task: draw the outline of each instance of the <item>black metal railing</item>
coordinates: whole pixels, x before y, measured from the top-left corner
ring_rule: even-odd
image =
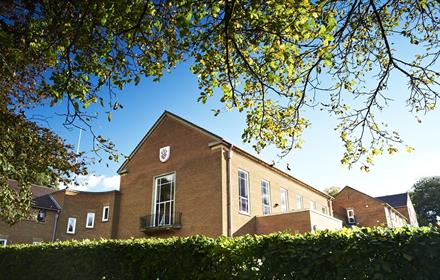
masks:
[[[143,216],[139,218],[140,228],[140,229],[144,231],[146,230],[163,229],[167,229],[180,228],[181,226],[181,219],[182,213],[178,212],[175,212],[174,215],[166,214],[158,214]]]

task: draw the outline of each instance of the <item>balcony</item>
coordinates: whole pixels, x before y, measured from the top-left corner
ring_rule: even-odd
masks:
[[[139,218],[140,226],[140,230],[144,232],[149,232],[167,230],[173,230],[181,228],[181,219],[182,213],[178,212],[175,212],[174,215],[169,215],[159,214],[143,216]]]

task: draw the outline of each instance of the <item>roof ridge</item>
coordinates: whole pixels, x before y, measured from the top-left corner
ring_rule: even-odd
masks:
[[[148,137],[164,118],[166,115],[173,117],[210,135],[220,140],[219,145],[223,144],[232,145],[233,148],[254,160],[261,162],[268,168],[280,173],[290,179],[306,187],[311,189],[316,192],[329,198],[333,198],[332,196],[306,183],[292,175],[274,166],[272,166],[264,160],[237,146],[229,142],[222,137],[208,130],[169,111],[165,110],[162,114],[144,136],[121,166],[118,168],[117,173],[120,174],[123,170],[126,165],[132,157],[137,151],[143,143]]]

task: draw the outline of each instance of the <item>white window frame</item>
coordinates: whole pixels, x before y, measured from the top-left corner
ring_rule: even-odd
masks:
[[[109,205],[105,205],[104,207],[103,205],[102,216],[102,222],[106,222],[109,221],[110,210],[110,206]]]
[[[261,186],[262,204],[262,211],[263,215],[267,215],[271,214],[271,199],[270,188],[270,184],[268,181],[264,180],[261,181]],[[267,203],[269,204],[265,204],[265,196],[267,196]],[[266,187],[266,195],[264,190]]]
[[[153,182],[153,194],[152,213],[151,226],[155,227],[166,226],[170,226],[174,224],[175,218],[175,203],[176,181],[176,172],[168,172],[170,173],[165,173],[154,177]],[[160,196],[160,191],[158,191],[158,187],[162,186],[162,184],[158,184],[159,180],[163,178],[168,176],[172,176],[171,187],[171,191],[170,189],[171,194],[169,200],[163,200],[165,201],[159,200],[157,196]],[[168,203],[170,208],[169,211],[169,218],[168,223],[162,221],[163,217],[157,223],[156,219],[156,215],[158,215],[157,210],[157,204],[162,204],[167,205]]]
[[[250,197],[249,188],[249,173],[246,171],[242,170],[238,170],[238,183],[239,209],[239,213],[250,215],[250,202],[249,195]],[[241,179],[245,179],[245,192],[243,195],[241,192],[240,181]],[[247,209],[241,209],[242,203],[240,202],[245,201],[246,201]],[[241,177],[240,174],[244,174],[245,176],[246,177]]]
[[[76,230],[76,225],[77,219],[74,217],[69,217],[68,220],[67,224],[67,228],[66,233],[69,234],[75,234]],[[72,220],[73,230],[71,231],[69,231],[69,225],[71,222]]]
[[[347,208],[346,210],[347,216],[347,220],[349,224],[355,224],[356,222],[354,211],[354,209],[352,208]]]
[[[309,205],[310,203],[310,209],[316,210],[317,208],[317,206],[316,201],[310,200]]]
[[[303,197],[302,195],[296,194],[295,199],[295,201],[296,205],[295,205],[297,210],[303,209],[304,208],[304,204]]]
[[[7,243],[8,240],[4,238],[0,238],[0,242],[3,242],[3,245],[0,245],[0,247],[6,247]]]
[[[288,212],[289,207],[288,194],[288,190],[284,188],[280,187],[280,207],[282,213]],[[285,196],[285,203],[283,206],[283,196]]]
[[[34,245],[38,245],[44,242],[40,241],[33,241],[32,244]]]
[[[86,223],[85,227],[90,229],[93,228],[94,228],[95,222],[95,213],[93,212],[88,212],[86,216]],[[89,217],[93,218],[92,219],[92,223],[90,226],[88,222],[89,221]]]
[[[328,211],[326,206],[321,206],[321,211],[322,213],[327,215],[328,213]]]

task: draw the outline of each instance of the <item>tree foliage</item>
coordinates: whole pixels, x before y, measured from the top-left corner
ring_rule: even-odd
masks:
[[[350,166],[356,162],[367,172],[375,156],[385,153],[394,154],[402,142],[397,132],[390,130],[385,123],[375,117],[390,101],[386,91],[391,73],[395,72],[408,83],[407,104],[414,112],[426,112],[434,109],[438,98],[439,73],[436,60],[439,55],[439,2],[435,0],[356,0],[352,1],[332,0],[309,1],[305,0],[282,1],[226,0],[214,1],[202,0],[144,1],[86,0],[70,1],[40,0],[5,0],[0,4],[0,97],[7,101],[7,109],[14,113],[39,104],[65,104],[64,125],[88,129],[94,135],[94,149],[110,152],[110,157],[117,160],[119,155],[109,140],[94,133],[92,125],[96,116],[90,106],[96,102],[107,109],[107,118],[112,120],[112,111],[123,107],[118,101],[118,93],[128,84],[138,84],[142,77],[152,77],[159,82],[164,72],[172,70],[179,62],[188,61],[192,64],[191,70],[198,78],[200,92],[199,101],[204,103],[220,89],[220,98],[225,110],[237,110],[246,114],[247,125],[242,136],[244,141],[253,143],[258,152],[267,145],[276,145],[283,156],[302,145],[301,134],[311,123],[303,114],[307,108],[321,109],[341,120],[337,128],[345,148],[341,162]],[[399,52],[398,45],[415,52]],[[222,108],[214,111],[217,115]]]
[[[87,170],[83,161],[77,161],[78,157],[73,151],[70,146],[65,144],[64,141],[48,129],[39,126],[25,118],[22,114],[16,114],[7,110],[0,110],[0,148],[0,217],[8,223],[13,224],[24,218],[29,217],[32,195],[30,191],[30,184],[40,184],[52,187],[56,187],[61,182],[69,182],[72,174],[85,174]],[[20,187],[19,193],[9,187],[8,179],[16,179]]]
[[[337,186],[331,186],[333,187],[329,187],[325,189],[324,188],[324,192],[334,197],[340,192],[341,188]]]
[[[417,215],[418,220],[420,225],[427,225],[430,223],[434,225],[437,224],[437,217],[440,216],[440,177],[429,177],[421,179],[413,185],[413,191],[411,194],[411,199],[414,205]]]

